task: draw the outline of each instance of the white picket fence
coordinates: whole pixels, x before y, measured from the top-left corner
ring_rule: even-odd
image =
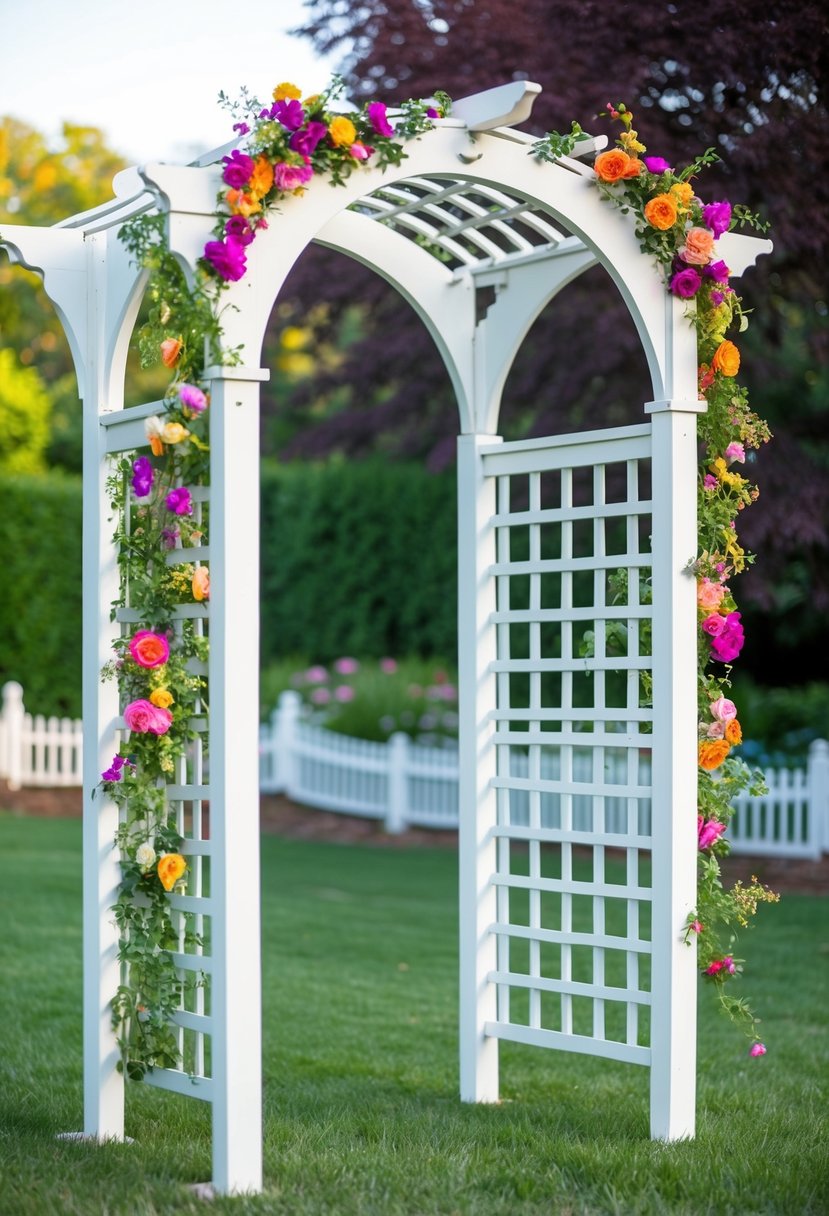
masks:
[[[386,831],[396,834],[411,826],[453,830],[458,824],[458,762],[455,748],[422,746],[400,732],[384,744],[351,738],[303,721],[299,695],[287,690],[268,721],[260,727],[260,787],[263,793],[281,793],[304,806],[382,820]],[[782,857],[818,858],[829,849],[829,742],[817,739],[810,746],[806,769],[766,771],[767,795],[739,798],[729,832],[733,853]],[[82,722],[25,713],[21,685],[13,682],[4,685],[0,715],[0,775],[14,791],[24,786],[77,786],[81,785]],[[606,798],[603,811],[605,832],[623,835],[628,829],[627,798]],[[609,785],[624,785],[627,778],[625,751],[605,748],[603,781]],[[592,779],[592,749],[572,749],[573,781],[589,783]],[[592,827],[593,801],[589,795],[573,797],[573,826],[585,831]],[[560,824],[559,795],[545,792],[541,797],[542,826],[555,827]],[[560,778],[559,759],[553,751],[543,762],[541,776],[552,781]],[[649,832],[650,806],[640,804],[641,832]],[[521,806],[514,793],[510,807],[514,823],[520,822]],[[640,783],[647,784],[647,756],[640,756]],[[520,769],[522,757],[513,752],[512,765]]]

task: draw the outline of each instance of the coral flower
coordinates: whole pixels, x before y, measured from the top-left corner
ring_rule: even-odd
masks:
[[[356,141],[357,135],[356,129],[351,120],[344,116],[337,116],[331,121],[328,131],[329,136],[333,144],[338,147],[348,147]]]
[[[179,338],[170,338],[164,340],[161,344],[160,348],[161,358],[164,365],[170,369],[174,368],[179,360],[183,345],[183,341]]]
[[[730,752],[730,745],[723,739],[712,739],[699,742],[698,755],[699,766],[707,771],[712,771],[722,764]]]
[[[678,213],[676,200],[669,194],[660,194],[651,199],[645,206],[644,213],[646,219],[650,225],[662,231],[670,229],[677,221]]]
[[[210,583],[209,568],[205,566],[198,566],[194,572],[191,585],[194,599],[198,601],[209,599],[210,593]]]
[[[700,266],[707,265],[711,260],[714,247],[714,238],[712,232],[706,228],[691,227],[686,234],[684,245],[678,251],[681,258],[688,264]]]
[[[184,873],[187,867],[187,863],[184,857],[179,854],[173,853],[163,855],[159,860],[157,866],[158,877],[166,891],[170,892]]]
[[[159,417],[154,415],[145,419],[145,434],[150,444],[153,455],[158,456],[163,455],[165,450],[162,435],[163,429],[163,425]]]
[[[129,651],[134,661],[141,666],[148,669],[157,667],[166,663],[169,657],[169,644],[165,636],[149,630],[140,630],[134,634],[129,644]]]
[[[731,746],[737,746],[742,743],[742,729],[738,720],[734,718],[725,723],[725,739]]]
[[[150,702],[158,708],[167,709],[170,705],[174,703],[174,698],[168,689],[160,688],[152,691],[149,697]]]
[[[707,613],[715,611],[719,608],[726,593],[724,584],[712,582],[709,578],[702,578],[697,585],[697,601],[698,607]]]
[[[731,378],[736,375],[740,366],[740,352],[736,345],[728,340],[723,340],[717,349],[712,359],[712,368]]]

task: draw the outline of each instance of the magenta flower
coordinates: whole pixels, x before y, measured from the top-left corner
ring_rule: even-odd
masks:
[[[718,974],[723,969],[724,961],[722,960],[714,960],[704,971],[705,975],[713,976]]]
[[[658,175],[662,173],[671,171],[672,168],[668,161],[661,157],[652,157],[643,157],[643,162],[648,172]]]
[[[133,475],[131,481],[133,490],[137,498],[147,497],[152,490],[154,473],[152,465],[148,457],[138,457],[133,464]]]
[[[289,143],[290,149],[305,157],[312,156],[318,145],[327,133],[327,126],[323,123],[312,121],[304,129],[296,131],[291,137]]]
[[[710,638],[714,639],[720,636],[726,628],[726,618],[718,613],[711,613],[702,621],[701,626],[703,630]]]
[[[233,124],[232,130],[242,136],[249,134],[250,128],[246,122],[242,121],[237,123]]]
[[[304,674],[305,681],[308,683],[317,684],[323,683],[327,680],[328,676],[326,669],[322,666],[317,665],[309,668]]]
[[[123,776],[123,770],[126,768],[135,768],[134,763],[126,758],[119,755],[115,755],[112,760],[110,767],[102,772],[101,779],[108,782],[120,782]]]
[[[703,268],[703,275],[708,278],[712,279],[720,284],[727,284],[730,274],[729,268],[722,259],[710,262]]]
[[[669,289],[672,294],[684,299],[693,298],[699,290],[702,283],[702,278],[698,271],[692,267],[687,267],[676,272],[672,277],[669,284]]]
[[[700,921],[696,919],[690,924],[689,929],[698,935],[703,931],[704,927]]]
[[[707,490],[713,490],[717,488],[718,484],[718,479],[711,473],[705,475],[703,482],[703,487]]]
[[[139,699],[125,706],[123,714],[127,728],[136,733],[151,733],[157,735],[162,735],[166,733],[172,723],[172,715],[170,711],[156,706],[146,699]]]
[[[222,158],[225,167],[223,171],[223,180],[230,188],[241,189],[248,183],[254,168],[254,162],[251,157],[235,149],[230,155]]]
[[[725,830],[725,825],[713,819],[706,820],[700,815],[697,820],[698,824],[698,849],[704,850],[710,847],[720,836]]]
[[[204,248],[204,258],[225,281],[237,281],[243,277],[246,272],[246,259],[244,247],[242,243],[229,237],[226,241],[213,241],[207,242]]]
[[[346,656],[335,661],[334,668],[340,675],[353,675],[359,668],[359,663],[356,659]]]
[[[387,106],[382,102],[371,102],[367,107],[367,116],[375,133],[381,136],[390,137],[394,136],[394,129],[388,121],[387,116]]]
[[[228,218],[225,225],[225,234],[227,238],[231,238],[240,245],[245,247],[253,241],[255,236],[255,232],[250,226],[247,219],[241,215],[233,215]]]
[[[303,124],[305,117],[304,110],[300,101],[296,99],[283,99],[275,102],[272,106],[269,114],[270,118],[279,121],[284,128],[293,132],[297,131]]]
[[[728,231],[731,221],[732,210],[731,205],[728,201],[717,201],[703,207],[703,216],[704,222],[713,232],[715,240]]]
[[[202,413],[207,407],[207,398],[204,392],[196,386],[184,383],[178,387],[178,394],[182,405],[194,413]]]
[[[756,1058],[764,1055],[768,1052],[766,1047],[761,1041],[756,1041],[751,1046],[749,1050],[749,1057]]]
[[[176,487],[167,494],[165,501],[165,505],[167,510],[179,516],[186,515],[191,515],[193,510],[192,500],[190,492],[186,487]]]
[[[309,164],[298,165],[285,162],[280,162],[274,165],[274,183],[277,189],[282,192],[290,192],[303,186],[313,177],[313,167]]]
[[[354,144],[350,145],[349,152],[354,159],[360,161],[365,161],[371,156],[373,149],[359,142],[355,142]]]
[[[712,636],[711,649],[711,658],[724,663],[731,663],[739,654],[743,647],[745,639],[744,629],[741,624],[741,614],[737,612],[731,612],[724,618],[725,626],[716,636]]]
[[[334,691],[334,696],[337,701],[344,703],[354,700],[355,694],[354,689],[348,685],[339,685]]]
[[[440,113],[436,108],[432,107],[427,107],[426,112],[426,116],[431,119],[437,119],[441,117]]]
[[[726,447],[724,455],[727,462],[733,462],[744,463],[746,456],[744,445],[738,441],[733,441]]]

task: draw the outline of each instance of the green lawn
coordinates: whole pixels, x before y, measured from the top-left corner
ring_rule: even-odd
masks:
[[[502,1045],[502,1105],[463,1107],[457,1099],[456,1028],[456,858],[450,851],[352,847],[263,839],[265,1082],[265,1194],[259,1198],[218,1199],[207,1210],[185,1187],[211,1176],[209,1109],[201,1103],[135,1086],[128,1091],[127,1130],[135,1144],[98,1146],[55,1141],[55,1133],[81,1126],[80,823],[4,816],[0,821],[0,1211],[3,1216],[56,1216],[212,1212],[397,1216],[401,1214],[666,1213],[814,1213],[829,1212],[829,1150],[827,1144],[829,901],[793,895],[762,911],[750,945],[755,974],[739,982],[763,1015],[767,1057],[749,1061],[742,1038],[716,1012],[706,993],[701,1000],[697,1141],[664,1146],[648,1141],[647,1070]]]

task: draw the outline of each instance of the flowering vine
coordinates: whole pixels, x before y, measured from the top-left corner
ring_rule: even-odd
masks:
[[[740,351],[726,333],[748,326],[741,300],[729,283],[730,270],[717,251],[717,240],[727,231],[747,225],[766,228],[748,209],[725,200],[703,202],[694,182],[702,169],[720,159],[710,148],[688,166],[677,169],[661,156],[647,156],[627,106],[607,104],[606,111],[623,127],[614,147],[598,154],[593,167],[601,194],[624,213],[632,213],[641,250],[660,263],[669,292],[689,304],[689,315],[696,329],[699,364],[699,396],[708,404],[697,425],[701,451],[698,497],[699,550],[694,566],[699,614],[698,676],[699,762],[697,907],[689,919],[684,940],[697,939],[700,973],[715,986],[724,1011],[747,1027],[753,1058],[765,1054],[750,1006],[725,990],[725,982],[742,970],[741,961],[733,956],[737,928],[747,928],[759,904],[780,898],[753,878],[748,888],[739,883],[724,890],[719,860],[730,851],[724,834],[733,812],[732,800],[739,792],[765,793],[764,777],[732,754],[743,740],[735,703],[727,697],[732,666],[744,645],[744,628],[729,582],[754,559],[739,544],[736,526],[738,514],[757,499],[758,491],[734,466],[746,464],[748,453],[770,439],[769,426],[750,409],[746,391],[735,379],[740,367]],[[576,122],[567,136],[552,132],[532,148],[538,159],[554,161],[572,152],[584,133]]]

